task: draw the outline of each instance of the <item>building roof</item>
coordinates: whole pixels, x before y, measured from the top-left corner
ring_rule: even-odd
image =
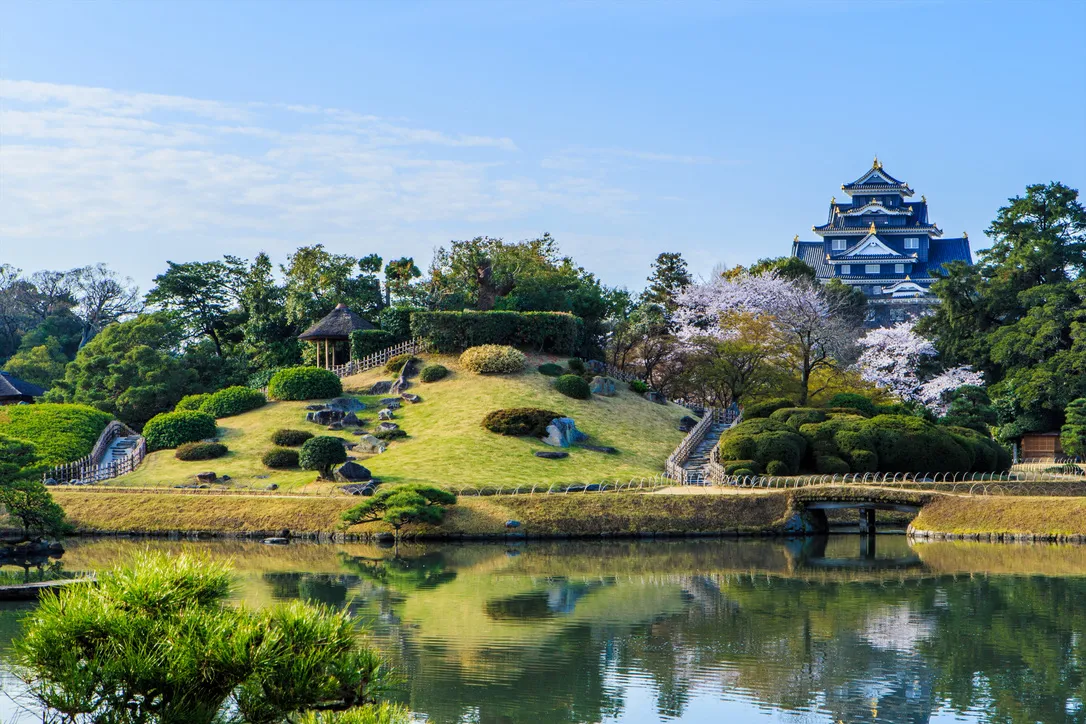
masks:
[[[875,157],[872,167],[855,181],[841,185],[843,189],[851,195],[852,191],[879,193],[884,192],[898,192],[905,196],[912,196],[913,192],[906,183],[895,178],[885,171],[880,161]]]
[[[826,258],[825,247],[823,241],[803,241],[795,240],[793,244],[792,254],[799,258],[814,269],[818,278],[828,278],[833,276],[833,269]]]
[[[11,399],[19,399],[27,397],[38,397],[44,395],[46,390],[34,384],[23,381],[15,377],[8,372],[0,371],[0,400]]]
[[[298,339],[305,341],[318,340],[349,340],[351,331],[373,329],[374,325],[348,309],[345,304],[340,303],[326,316],[299,335]]]
[[[971,265],[973,262],[968,238],[932,239],[929,248],[927,266],[933,269],[952,261],[963,261]]]

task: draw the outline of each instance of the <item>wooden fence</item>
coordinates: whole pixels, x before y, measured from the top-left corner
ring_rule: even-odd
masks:
[[[342,365],[335,365],[329,368],[333,373],[342,378],[375,368],[383,366],[392,357],[403,354],[418,354],[428,351],[428,342],[421,338],[414,338],[358,359],[354,359]]]
[[[146,453],[146,440],[126,425],[118,421],[111,421],[103,431],[91,452],[87,455],[73,462],[60,465],[46,471],[43,475],[43,482],[51,480],[59,484],[69,484],[75,482],[91,483],[114,478],[132,471],[139,465]],[[103,465],[102,460],[106,452],[114,441],[122,437],[138,437],[137,442],[130,452],[122,458]]]

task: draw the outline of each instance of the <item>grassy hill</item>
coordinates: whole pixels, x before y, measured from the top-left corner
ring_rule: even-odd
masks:
[[[621,386],[618,396],[575,401],[552,390],[552,379],[539,374],[534,367],[553,357],[532,357],[526,372],[514,375],[478,376],[460,369],[455,357],[425,356],[447,366],[452,374],[437,383],[414,383],[410,391],[420,395],[423,402],[400,409],[395,420],[411,437],[393,442],[382,455],[350,454],[385,482],[426,482],[451,486],[490,484],[595,482],[655,475],[662,472],[664,461],[684,435],[676,427],[685,410],[676,404],[664,406],[651,403]],[[275,429],[287,427],[354,439],[350,432],[332,432],[304,421],[305,402],[273,402],[258,410],[219,420],[220,438],[232,451],[225,457],[212,461],[184,462],[176,460],[171,449],[150,454],[138,470],[113,482],[120,485],[172,485],[191,482],[196,473],[208,470],[230,475],[237,485],[259,487],[275,482],[283,490],[303,488],[318,493],[328,485],[315,483],[315,472],[297,470],[275,471],[264,468],[259,457],[272,446],[268,438]],[[616,447],[620,453],[611,455],[575,448],[569,450],[570,457],[559,461],[533,457],[534,450],[554,450],[534,439],[502,437],[484,430],[480,423],[485,414],[493,409],[530,406],[556,410],[575,419],[579,428],[590,436],[588,443]],[[343,380],[345,391],[367,402],[368,409],[360,414],[370,431],[376,426],[377,399],[360,395],[378,380],[391,378],[386,372],[375,370]]]
[[[53,465],[74,461],[90,453],[102,432],[113,418],[110,414],[85,405],[49,403],[44,404],[0,406],[0,435],[27,440],[35,445],[42,462]]]

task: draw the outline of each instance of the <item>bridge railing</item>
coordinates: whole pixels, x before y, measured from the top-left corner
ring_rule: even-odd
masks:
[[[94,446],[89,454],[75,461],[56,466],[45,471],[42,477],[43,482],[51,480],[58,484],[67,484],[76,481],[85,482],[97,482],[117,477],[133,470],[142,460],[146,452],[145,439],[123,423],[115,420],[110,422],[100,435]],[[102,460],[105,453],[117,438],[139,436],[135,449],[123,458],[102,466]]]

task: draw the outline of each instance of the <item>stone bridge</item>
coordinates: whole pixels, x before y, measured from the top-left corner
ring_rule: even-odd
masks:
[[[880,510],[906,513],[915,515],[931,498],[930,494],[884,488],[873,488],[869,490],[858,490],[854,488],[829,488],[807,488],[797,492],[793,499],[793,505],[796,514],[788,524],[795,532],[814,533],[823,533],[829,530],[827,511],[856,509],[859,513],[859,533],[872,535],[876,534],[876,512]]]

